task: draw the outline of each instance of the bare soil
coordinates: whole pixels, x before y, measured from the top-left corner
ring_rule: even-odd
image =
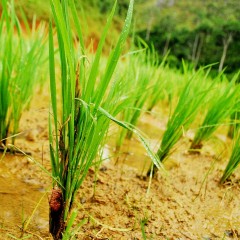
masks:
[[[77,232],[77,239],[120,239],[124,240],[137,239],[165,239],[202,239],[206,240],[215,239],[240,239],[240,173],[239,169],[235,172],[230,181],[222,186],[218,184],[229,157],[232,142],[219,133],[212,142],[206,143],[201,155],[191,155],[186,151],[190,145],[191,131],[180,142],[171,156],[166,163],[167,174],[161,171],[151,182],[144,176],[149,165],[149,160],[140,144],[136,139],[125,142],[122,150],[118,156],[104,162],[99,171],[92,168],[79,192],[76,202],[78,217],[76,225],[84,219],[84,224]],[[16,146],[22,150],[32,152],[32,158],[20,155],[6,154],[0,161],[0,239],[23,239],[27,236],[31,239],[51,239],[48,230],[48,200],[51,189],[51,178],[46,172],[50,171],[48,139],[49,93],[45,88],[34,97],[31,108],[23,114],[21,125],[21,133],[16,142]],[[159,110],[156,114],[144,116],[138,127],[146,132],[152,140],[151,145],[157,147],[166,124],[166,116]],[[113,139],[106,147],[106,155],[112,156],[115,143]]]

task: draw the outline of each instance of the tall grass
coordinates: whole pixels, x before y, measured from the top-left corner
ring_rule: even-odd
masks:
[[[1,89],[0,96],[1,101],[0,104],[0,141],[2,138],[2,144],[6,144],[6,139],[10,133],[14,135],[18,132],[21,115],[23,111],[29,106],[31,98],[33,95],[38,82],[37,77],[39,77],[40,68],[43,69],[44,61],[43,59],[45,50],[44,39],[44,26],[40,26],[38,30],[33,29],[31,30],[26,20],[23,27],[28,29],[31,37],[25,37],[20,23],[14,8],[14,1],[9,1],[3,0],[1,4],[3,10],[0,22],[0,85]],[[26,17],[22,11],[21,17]],[[14,143],[15,137],[12,138],[12,143]]]
[[[216,82],[216,90],[213,95],[213,97],[210,101],[210,106],[207,111],[206,115],[202,123],[195,134],[195,135],[190,148],[190,151],[198,151],[202,146],[203,141],[208,139],[219,126],[224,123],[224,122],[233,112],[237,94],[240,88],[235,87],[235,81],[239,75],[236,75],[234,79],[229,83],[223,84]]]

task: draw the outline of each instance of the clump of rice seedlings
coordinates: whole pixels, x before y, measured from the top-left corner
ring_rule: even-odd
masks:
[[[161,63],[157,71],[156,75],[157,77],[152,87],[152,91],[149,95],[149,99],[147,104],[147,108],[148,112],[152,111],[155,106],[161,107],[163,105],[165,109],[165,110],[169,111],[175,105],[175,99],[179,99],[178,98],[181,92],[185,85],[186,81],[190,76],[190,72],[186,73],[189,75],[184,75],[178,70],[174,69],[170,69],[168,65]],[[166,60],[165,58],[164,61]]]
[[[44,59],[45,45],[43,39],[44,33],[43,35],[44,28],[41,28],[42,31],[38,31],[34,37],[34,41],[26,41],[20,52],[21,57],[17,67],[17,73],[14,79],[15,86],[11,90],[14,95],[13,102],[12,112],[13,122],[12,134],[15,135],[18,131],[19,127],[19,123],[23,110],[28,108],[35,90],[38,85],[42,84],[44,79],[40,79],[41,74],[40,71],[44,71]],[[13,144],[15,138],[11,138],[13,139]]]
[[[50,232],[54,239],[62,239],[64,231],[64,236],[69,235],[66,232],[76,216],[74,212],[71,214],[76,194],[87,174],[90,167],[97,162],[98,153],[100,153],[110,124],[110,120],[127,129],[132,129],[129,125],[114,118],[122,109],[121,101],[117,105],[118,99],[115,95],[120,86],[115,81],[110,88],[111,80],[122,51],[129,32],[133,9],[134,0],[131,0],[123,29],[115,46],[112,50],[107,62],[104,72],[100,75],[99,69],[102,52],[107,34],[111,24],[117,2],[116,1],[107,21],[94,58],[92,63],[86,63],[86,51],[84,46],[83,37],[75,5],[73,0],[51,0],[51,5],[58,41],[58,45],[61,64],[61,73],[60,77],[61,87],[61,102],[57,101],[56,79],[55,60],[54,56],[55,50],[53,29],[51,23],[49,34],[50,82],[52,113],[53,119],[51,122],[51,114],[49,120],[49,135],[50,151],[53,180],[53,188],[49,203],[50,207]],[[152,152],[143,138],[137,131],[133,129],[145,147],[150,157],[159,168],[160,166],[156,157]],[[75,42],[78,46],[77,50],[74,46],[74,38],[70,23],[71,18],[73,20],[79,41]]]
[[[14,9],[14,2],[2,1],[2,6],[3,10],[0,22],[0,83],[1,90],[0,95],[1,100],[0,105],[0,137],[2,145],[6,145],[6,139],[11,132],[13,144],[15,139],[14,135],[17,134],[19,127],[19,123],[23,110],[29,106],[31,98],[37,85],[40,67],[43,67],[44,45],[43,37],[44,39],[44,25],[38,31],[32,30],[31,35],[25,37],[22,30]],[[22,13],[22,17],[24,17],[24,13]]]
[[[202,107],[206,100],[210,85],[207,82],[207,78],[209,71],[206,72],[204,78],[202,78],[202,73],[203,69],[199,69],[196,73],[193,74],[191,78],[187,80],[183,89],[180,95],[176,106],[174,110],[170,115],[160,146],[157,152],[158,157],[161,162],[165,161],[173,149],[174,145],[179,141],[185,131],[187,131],[190,125],[194,120],[201,107]],[[154,165],[149,171],[147,175],[155,174],[156,169]],[[185,70],[185,74],[187,77],[188,73],[185,63],[183,64]]]
[[[238,166],[240,162],[240,128],[236,129],[234,136],[234,143],[231,156],[230,157],[229,161],[226,167],[222,177],[220,181],[221,185],[222,184],[227,181],[232,174]]]
[[[213,133],[226,119],[228,117],[232,114],[234,110],[234,106],[237,94],[236,94],[239,90],[235,85],[235,80],[237,76],[229,83],[223,84],[219,84],[216,90],[213,95],[213,97],[210,101],[210,106],[207,111],[206,115],[200,127],[198,128],[193,140],[190,148],[190,152],[198,152],[202,147],[202,143],[203,141],[208,139]]]
[[[116,107],[111,100],[114,93],[114,85],[108,92],[108,87],[118,61],[125,42],[129,32],[133,9],[133,0],[131,0],[124,26],[117,43],[110,55],[107,62],[106,68],[98,82],[97,79],[99,72],[100,59],[106,36],[111,24],[116,6],[116,1],[111,12],[105,27],[96,52],[95,57],[88,73],[85,58],[85,51],[81,29],[77,14],[75,5],[73,0],[51,0],[51,6],[58,39],[59,51],[61,63],[61,90],[62,100],[59,105],[57,100],[55,65],[54,55],[55,49],[53,37],[53,30],[50,24],[49,41],[50,71],[50,81],[51,97],[53,116],[53,123],[49,120],[50,148],[51,160],[53,179],[53,188],[50,200],[50,231],[54,239],[61,239],[71,216],[71,212],[76,194],[86,176],[88,171],[97,155],[104,140],[111,120],[124,127],[129,128],[125,123],[118,121],[114,116],[120,111],[120,106]],[[73,34],[70,25],[70,18],[73,18],[79,41],[79,46],[77,54],[73,42]],[[151,157],[154,158],[146,143],[143,141]],[[58,117],[58,109],[62,111]]]

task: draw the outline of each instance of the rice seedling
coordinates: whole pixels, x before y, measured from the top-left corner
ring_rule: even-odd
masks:
[[[74,221],[75,215],[71,215],[71,212],[76,194],[98,154],[105,138],[109,125],[110,120],[123,127],[130,129],[128,125],[119,121],[115,117],[121,109],[121,104],[116,105],[116,98],[113,97],[115,92],[115,84],[108,90],[110,83],[130,28],[134,1],[131,0],[123,29],[116,44],[108,58],[106,68],[98,82],[100,59],[106,36],[110,27],[116,6],[116,1],[107,21],[93,61],[88,73],[85,58],[86,58],[81,27],[79,22],[75,5],[73,0],[67,1],[51,0],[51,7],[58,40],[59,52],[61,63],[61,94],[62,98],[61,103],[57,102],[56,79],[56,75],[54,54],[55,50],[53,29],[50,23],[49,38],[50,76],[50,82],[52,113],[53,119],[49,118],[49,135],[50,151],[53,180],[53,188],[49,203],[50,207],[50,231],[54,239],[62,239],[62,235],[68,225],[70,220]],[[79,49],[75,49],[73,42],[73,33],[70,26],[70,19],[73,19],[75,30],[76,28]],[[151,152],[143,138],[138,134],[149,154],[158,166],[157,160],[152,152]],[[60,111],[60,117],[58,114],[58,108]]]
[[[151,91],[149,95],[149,98],[147,104],[147,111],[151,112],[154,107],[163,99],[164,99],[166,91],[167,90],[169,91],[170,89],[166,86],[168,81],[171,80],[164,77],[164,72],[167,71],[167,67],[165,66],[165,62],[167,58],[168,55],[166,54],[160,64],[158,57],[159,58],[154,48],[151,50],[151,54],[153,59],[153,66],[155,66],[155,72],[154,76],[151,80],[150,87],[151,87]],[[169,78],[169,74],[168,77]]]
[[[143,111],[147,101],[151,96],[152,91],[155,79],[157,78],[157,72],[158,58],[156,57],[156,53],[152,50],[148,48],[145,53],[144,56],[139,55],[140,60],[137,64],[136,69],[137,69],[135,79],[136,77],[136,88],[134,89],[135,99],[132,106],[129,107],[129,110],[132,111],[130,121],[128,121],[132,126],[136,126]],[[132,135],[132,131],[128,131],[126,137],[131,140]]]
[[[231,156],[230,157],[229,161],[225,169],[221,179],[220,182],[222,184],[227,181],[232,174],[238,166],[240,162],[240,132],[239,128],[237,129],[236,130],[234,136],[234,143]]]
[[[123,29],[116,44],[108,58],[107,64],[105,70],[101,75],[98,82],[101,56],[106,36],[110,27],[116,6],[116,1],[108,19],[98,46],[94,59],[89,69],[86,66],[86,56],[81,27],[79,22],[75,5],[73,0],[67,1],[51,0],[51,6],[58,39],[59,51],[61,63],[61,91],[62,99],[59,105],[57,101],[56,80],[56,75],[54,53],[55,51],[53,30],[51,24],[49,35],[50,75],[50,84],[53,121],[49,120],[50,150],[53,179],[59,179],[53,181],[53,188],[50,200],[50,231],[55,239],[61,239],[63,233],[68,225],[70,220],[74,221],[73,216],[71,212],[76,194],[87,174],[88,170],[96,159],[104,143],[108,128],[109,128],[110,120],[125,128],[133,130],[142,142],[151,158],[159,168],[160,166],[156,158],[141,135],[127,124],[116,119],[115,117],[122,109],[122,102],[118,97],[117,91],[119,88],[118,82],[114,82],[110,88],[110,82],[121,54],[125,42],[129,32],[133,9],[133,0],[130,1],[129,8]],[[77,52],[73,43],[73,35],[70,25],[70,18],[74,19],[75,27],[79,41]],[[58,109],[62,111],[58,117]]]
[[[147,237],[145,231],[145,227],[148,221],[147,217],[146,219],[144,219],[140,220],[140,223],[142,235],[143,240],[147,240]]]
[[[151,96],[152,91],[155,80],[157,77],[157,68],[158,62],[155,56],[152,55],[152,51],[147,45],[143,45],[146,47],[143,51],[139,50],[136,54],[130,56],[128,66],[125,71],[122,78],[127,79],[126,83],[123,87],[122,91],[125,98],[126,103],[122,112],[121,111],[122,119],[127,122],[135,128],[143,112],[146,111],[145,106],[147,101]],[[125,138],[131,139],[133,132],[129,130],[125,129],[121,129],[116,145],[116,150],[118,151],[122,145]]]
[[[228,117],[233,113],[237,94],[236,94],[239,90],[235,85],[235,81],[237,78],[237,74],[234,79],[229,83],[225,84],[219,84],[215,92],[214,93],[213,97],[210,101],[210,106],[207,111],[206,115],[203,121],[203,122],[196,132],[190,148],[190,152],[197,152],[201,149],[203,141],[208,139],[213,133],[226,119]]]
[[[0,96],[1,100],[0,105],[0,139],[2,139],[1,144],[6,145],[6,139],[11,130],[12,138],[12,142],[13,144],[15,139],[14,135],[18,132],[19,126],[19,122],[21,117],[22,111],[28,107],[35,88],[38,82],[37,77],[39,73],[39,66],[43,67],[44,45],[43,37],[44,39],[44,26],[40,27],[39,31],[32,31],[32,37],[24,39],[24,37],[18,17],[16,15],[14,8],[14,1],[9,2],[5,0],[6,1],[2,1],[2,14],[0,22],[0,75],[0,85],[1,89]],[[23,12],[21,16],[25,16]]]
[[[18,64],[17,69],[17,74],[14,79],[15,85],[13,90],[12,88],[12,94],[14,94],[12,110],[13,126],[12,133],[13,135],[17,133],[19,128],[19,123],[23,110],[28,108],[29,105],[34,92],[37,85],[42,84],[39,80],[40,72],[44,68],[43,59],[45,50],[44,52],[45,45],[44,47],[42,36],[42,31],[39,31],[35,38],[33,42],[29,42],[24,46],[22,47],[20,55],[22,56]],[[12,138],[13,142],[15,138]]]
[[[123,121],[127,122],[133,126],[136,126],[139,118],[143,110],[144,104],[146,101],[149,94],[149,90],[148,87],[150,79],[148,76],[149,71],[148,67],[145,67],[142,61],[142,55],[140,56],[131,56],[130,58],[128,67],[126,72],[124,73],[123,78],[127,80],[123,91],[125,96],[126,105],[125,103],[125,108],[121,113]],[[132,131],[128,131],[127,129],[122,129],[117,140],[117,144],[116,148],[119,149],[122,144],[125,137],[131,139],[132,135]]]
[[[0,71],[1,76],[0,81],[0,100],[1,98],[0,105],[0,140],[3,145],[6,141],[2,139],[6,139],[8,132],[10,123],[10,119],[8,117],[9,108],[11,99],[10,100],[10,95],[9,88],[10,82],[9,80],[13,70],[13,64],[14,60],[12,56],[13,56],[13,42],[14,22],[10,20],[15,17],[13,13],[9,16],[8,12],[7,1],[3,1],[1,5],[2,5],[2,12],[0,24],[0,53],[1,54]],[[4,35],[5,29],[7,29],[7,31]]]
[[[187,131],[190,125],[194,120],[198,112],[205,102],[207,97],[207,93],[209,90],[209,84],[207,84],[207,77],[210,70],[206,72],[204,77],[202,80],[202,71],[205,69],[200,69],[192,75],[190,79],[187,80],[183,89],[180,95],[176,106],[173,112],[169,118],[160,146],[157,152],[158,157],[161,162],[167,159],[167,158],[173,149],[174,146],[179,140],[185,131]],[[149,169],[148,174],[149,175],[155,174],[156,170],[155,165]],[[185,64],[182,64],[185,70],[186,75],[188,71]]]

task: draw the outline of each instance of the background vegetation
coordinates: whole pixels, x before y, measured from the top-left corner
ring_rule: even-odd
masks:
[[[149,22],[137,33],[148,42],[153,43],[158,50],[160,55],[165,55],[169,49],[171,57],[167,60],[174,66],[179,66],[179,60],[184,59],[188,61],[195,67],[212,63],[218,63],[212,68],[219,72],[226,68],[225,73],[232,73],[238,70],[239,66],[239,58],[235,53],[238,51],[240,42],[240,25],[239,23],[240,17],[238,13],[240,6],[237,0],[201,1],[197,1],[181,0],[177,1],[172,0],[156,1],[146,11],[151,12]]]
[[[131,139],[133,134],[138,137],[153,163],[149,163],[148,175],[152,177],[156,171],[156,166],[160,169],[179,146],[179,142],[184,138],[188,140],[186,144],[190,145],[189,153],[201,154],[204,142],[212,137],[216,129],[223,126],[231,128],[231,155],[220,180],[221,185],[231,181],[230,177],[240,163],[239,158],[239,103],[238,66],[238,57],[236,53],[238,46],[239,28],[236,3],[232,1],[220,1],[216,4],[209,1],[194,3],[187,1],[137,1],[135,19],[132,32],[132,38],[128,38],[131,26],[134,0],[130,1],[129,9],[127,0],[115,1],[112,9],[113,1],[100,1],[94,0],[86,2],[71,0],[34,1],[27,0],[17,1],[16,13],[13,1],[4,0],[0,18],[0,88],[0,142],[5,152],[8,146],[14,146],[6,141],[19,133],[18,129],[22,111],[26,111],[37,88],[36,82],[42,87],[44,81],[35,81],[35,76],[41,78],[38,69],[48,61],[49,65],[51,108],[49,116],[49,142],[53,185],[49,202],[50,210],[50,232],[56,240],[70,238],[72,226],[77,215],[73,209],[75,197],[91,167],[98,171],[103,160],[104,148],[110,137],[111,121],[124,129],[117,133],[115,153],[120,155],[122,145]],[[138,129],[138,123],[143,114],[153,114],[153,109],[160,105],[165,111],[166,123],[159,133],[157,147],[153,153],[150,138]],[[129,39],[134,39],[135,43],[124,52],[124,44]],[[40,23],[42,19],[47,20],[49,33],[45,32],[45,24]],[[46,42],[48,42],[49,55],[45,57]],[[141,223],[142,234],[144,238],[144,223]],[[112,21],[114,31],[109,32]],[[185,137],[192,131],[192,137]],[[125,22],[119,20],[127,16]]]
[[[177,1],[173,0],[150,0],[146,1],[140,0],[135,0],[134,26],[134,30],[137,36],[141,37],[148,43],[153,43],[159,55],[162,57],[169,51],[168,63],[174,67],[180,67],[182,59],[191,63],[193,67],[197,68],[212,63],[217,63],[212,69],[216,72],[220,72],[225,68],[225,73],[230,74],[234,73],[238,70],[240,57],[237,53],[240,46],[240,15],[239,17],[240,6],[238,0],[219,0],[214,2],[210,0],[202,1],[181,0]],[[86,14],[82,20],[88,23],[82,31],[92,39],[99,40],[100,36],[99,32],[102,28],[106,13],[109,12],[114,1],[112,0],[100,0],[79,1],[75,0],[76,5],[79,10],[84,9]],[[33,13],[43,18],[47,19],[50,13],[49,0],[41,1],[23,0],[19,0],[16,5],[23,7],[26,11],[29,17],[33,17]],[[121,30],[122,23],[119,18],[126,15],[129,2],[128,0],[119,0],[114,21],[115,29],[112,33],[111,39],[107,39],[107,42],[112,43],[112,40],[117,38],[117,33]]]

